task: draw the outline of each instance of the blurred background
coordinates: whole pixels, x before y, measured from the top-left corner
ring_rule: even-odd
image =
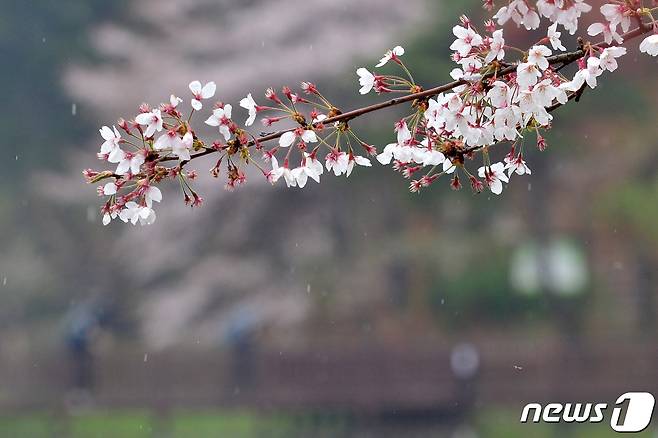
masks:
[[[400,43],[408,50],[405,59],[419,82],[427,86],[447,81],[452,27],[462,12],[478,22],[484,16],[479,1],[397,0],[268,1],[262,0],[85,0],[1,0],[0,37],[2,100],[0,133],[0,437],[612,437],[608,425],[519,425],[520,410],[526,403],[555,401],[608,402],[631,390],[658,392],[655,294],[658,280],[658,146],[656,62],[632,49],[618,72],[605,78],[596,93],[586,93],[580,103],[559,110],[545,154],[528,147],[532,178],[515,176],[502,197],[450,191],[447,182],[414,196],[400,176],[377,166],[346,179],[328,178],[301,191],[269,186],[255,173],[247,186],[232,194],[205,173],[212,163],[198,164],[204,208],[188,210],[171,184],[155,225],[145,228],[100,224],[95,189],[84,184],[80,170],[97,164],[98,128],[121,117],[132,117],[140,103],[165,101],[171,92],[185,97],[190,80],[217,81],[219,99],[234,104],[247,93],[311,80],[345,110],[377,99],[358,97],[355,67],[374,64],[385,50]],[[355,122],[361,135],[381,147],[390,141],[395,109]],[[521,48],[539,38],[509,28],[505,38]]]

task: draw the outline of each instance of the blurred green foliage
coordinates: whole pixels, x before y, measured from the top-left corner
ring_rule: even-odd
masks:
[[[24,415],[16,417],[0,417],[0,431],[3,437],[20,438],[140,438],[162,437],[179,438],[258,438],[333,437],[373,436],[363,430],[369,430],[368,422],[350,420],[346,417],[330,416],[331,422],[325,422],[310,414],[304,415],[260,414],[252,412],[203,412],[193,413],[177,412],[170,416],[159,417],[140,412],[120,411],[122,412],[91,413],[72,416],[50,416],[42,414]],[[618,436],[606,423],[596,424],[551,425],[545,424],[521,424],[518,420],[518,411],[508,408],[495,408],[482,412],[474,418],[472,429],[482,438],[550,438],[567,436],[573,438],[612,438]],[[437,427],[431,423],[420,423],[408,430],[415,432],[414,436],[450,436],[449,427],[438,427],[446,433],[437,435]],[[655,431],[649,430],[633,435],[639,438],[650,438]],[[384,436],[396,436],[393,432]]]
[[[527,322],[546,316],[547,310],[547,303],[545,297],[541,295],[523,295],[511,290],[509,278],[509,254],[503,254],[494,255],[488,259],[487,263],[479,267],[476,276],[469,270],[453,277],[437,279],[430,292],[431,302],[438,318],[445,325],[458,328],[475,320],[479,321],[500,322],[520,321]]]
[[[524,438],[528,437],[539,438],[569,437],[574,438],[612,438],[624,435],[613,431],[606,422],[598,424],[550,424],[543,423],[537,424],[521,424],[518,420],[518,412],[513,410],[500,408],[486,411],[477,418],[477,430],[482,432],[482,437],[489,438]],[[646,430],[642,433],[632,434],[634,437],[643,438],[654,436],[652,430]]]
[[[598,199],[597,213],[618,226],[624,226],[627,231],[632,232],[635,236],[654,248],[658,245],[658,229],[655,224],[658,213],[658,182],[647,181],[641,182],[631,181],[604,194]]]
[[[86,123],[85,110],[78,105],[75,123],[71,122],[73,101],[66,96],[61,83],[63,69],[72,62],[96,62],[89,40],[91,30],[102,21],[118,14],[126,2],[122,0],[88,0],[84,1],[70,0],[45,1],[37,0],[10,0],[2,2],[0,18],[0,52],[4,65],[0,72],[0,81],[3,85],[3,113],[0,119],[0,131],[2,135],[2,154],[0,178],[0,187],[10,190],[25,182],[26,170],[46,166],[51,169],[62,164],[63,149],[75,144],[93,129],[93,124]]]

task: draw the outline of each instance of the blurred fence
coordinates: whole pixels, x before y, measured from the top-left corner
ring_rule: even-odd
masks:
[[[224,406],[282,410],[317,409],[366,413],[407,412],[435,412],[468,409],[476,404],[499,404],[520,405],[535,401],[613,401],[622,393],[633,390],[658,392],[658,347],[647,344],[620,344],[610,341],[581,346],[561,344],[537,347],[530,344],[483,345],[478,347],[479,361],[476,372],[466,377],[455,370],[454,349],[446,347],[432,350],[368,348],[351,351],[314,350],[310,351],[252,351],[247,354],[212,352],[170,352],[154,354],[120,351],[97,354],[88,363],[89,380],[84,389],[95,406],[111,408],[139,407],[159,410]],[[64,354],[52,352],[20,357],[0,357],[0,410],[17,409],[59,408],[69,402],[76,389],[79,366]]]

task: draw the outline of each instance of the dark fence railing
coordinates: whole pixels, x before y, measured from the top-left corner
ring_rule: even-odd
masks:
[[[369,413],[443,411],[467,409],[476,403],[520,405],[531,402],[564,401],[612,401],[626,391],[649,391],[658,395],[658,346],[651,344],[620,344],[611,341],[578,346],[558,344],[540,347],[514,344],[476,347],[476,365],[467,377],[455,369],[454,348],[392,350],[383,348],[367,348],[354,350],[267,351],[257,349],[234,353],[201,351],[152,353],[120,351],[106,351],[81,360],[61,352],[55,352],[0,358],[0,410],[58,408],[82,394],[96,406],[111,408],[130,407],[165,409],[204,407],[241,407],[278,410],[317,409]]]

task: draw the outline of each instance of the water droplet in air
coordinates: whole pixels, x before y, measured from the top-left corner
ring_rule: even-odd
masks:
[[[87,213],[86,218],[87,216],[87,221],[92,223],[97,221],[97,212],[95,207],[93,206],[88,206],[87,209]]]
[[[77,107],[76,103],[73,103],[71,108],[71,112],[72,116],[76,116],[77,112]]]

